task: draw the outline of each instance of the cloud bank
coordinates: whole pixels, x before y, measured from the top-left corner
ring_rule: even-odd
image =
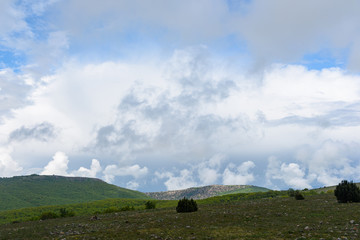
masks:
[[[247,1],[155,1],[150,4],[142,1],[67,1],[45,0],[36,2],[7,0],[0,3],[0,177],[32,173],[95,177],[126,187],[147,191],[175,189],[212,184],[251,184],[277,188],[309,188],[335,184],[343,179],[358,181],[360,136],[354,133],[360,132],[360,82],[358,54],[359,44],[359,4],[356,0],[342,3],[335,1],[302,1],[294,4],[284,0],[268,2],[259,0]]]

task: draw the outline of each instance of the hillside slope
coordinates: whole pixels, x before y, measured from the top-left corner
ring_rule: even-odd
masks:
[[[182,190],[167,191],[161,192],[150,192],[146,193],[149,197],[160,200],[177,200],[183,198],[183,197],[197,199],[203,199],[215,196],[238,193],[262,192],[270,191],[268,190],[270,189],[255,186],[247,185],[209,185],[211,186],[198,187],[190,188]]]
[[[32,176],[21,176],[9,178],[0,178],[0,211],[3,210],[50,205],[55,205],[77,203],[86,202],[111,198],[121,198],[144,199],[150,198],[148,196],[140,192],[135,191],[115,186],[98,179],[92,178],[74,177],[48,176],[30,175]]]

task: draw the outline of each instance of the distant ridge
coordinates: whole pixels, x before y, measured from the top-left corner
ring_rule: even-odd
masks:
[[[212,185],[208,186],[200,187],[195,187],[182,190],[178,190],[159,192],[149,192],[145,194],[152,198],[160,200],[175,200],[183,198],[183,197],[197,199],[203,199],[215,196],[230,194],[239,193],[262,192],[270,191],[269,189],[250,185]]]
[[[112,198],[148,199],[149,197],[143,193],[109,184],[99,179],[94,178],[76,177],[72,177],[37,175],[34,175],[27,176],[19,176],[8,178],[0,178],[0,211],[5,210],[50,205],[72,204]]]

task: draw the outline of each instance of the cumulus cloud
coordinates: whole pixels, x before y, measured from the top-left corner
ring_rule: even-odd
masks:
[[[89,177],[96,178],[98,173],[100,173],[102,169],[100,163],[97,159],[92,159],[91,165],[90,168],[81,167],[77,170],[72,171],[68,173],[68,168],[69,160],[67,155],[63,152],[59,152],[61,151],[55,153],[52,160],[48,162],[48,163],[40,174],[45,175],[51,175],[70,176]]]
[[[20,174],[23,169],[15,160],[14,161],[11,155],[12,150],[8,148],[6,148],[0,147],[0,176],[3,177],[9,177]]]
[[[313,186],[330,186],[338,184],[341,180],[346,179],[355,181],[359,181],[358,170],[360,169],[360,165],[355,156],[358,156],[358,144],[356,143],[347,144],[343,142],[330,140],[327,140],[316,146],[310,145],[299,147],[293,159],[297,162],[287,162],[281,161],[274,156],[269,157],[266,173],[267,186],[273,186],[282,185],[281,182],[288,186],[296,188],[310,188]]]
[[[120,176],[118,177],[130,176],[136,179],[138,179],[144,177],[148,174],[148,168],[146,167],[141,167],[137,164],[134,165],[122,167],[115,165],[108,165],[103,172],[105,181],[109,182],[113,182],[115,178],[115,177]]]
[[[274,187],[272,180],[275,179],[282,180],[286,185],[296,189],[311,188],[310,183],[314,180],[312,175],[311,178],[307,176],[304,170],[296,163],[281,163],[275,156],[271,156],[268,160],[268,164],[266,174],[267,185]]]
[[[302,1],[294,4],[284,0],[264,1],[218,1],[206,5],[204,1],[158,1],[147,3],[137,1],[68,1],[42,0],[34,2],[5,0],[0,3],[0,51],[10,54],[12,61],[0,63],[0,144],[13,146],[13,157],[23,166],[25,162],[30,168],[38,168],[41,161],[60,148],[70,156],[82,155],[92,159],[94,155],[99,156],[105,169],[104,178],[115,182],[118,175],[129,187],[140,188],[151,171],[144,166],[163,166],[160,162],[166,159],[167,164],[158,176],[168,189],[223,182],[248,182],[263,183],[262,166],[264,159],[271,155],[288,156],[269,161],[266,176],[266,183],[284,186],[303,187],[319,184],[335,184],[341,177],[357,178],[359,152],[351,143],[360,143],[360,136],[353,133],[360,131],[359,99],[360,85],[359,76],[344,70],[344,63],[351,69],[358,69],[359,27],[359,3],[353,0],[344,4],[333,1]],[[43,171],[53,172],[59,164],[61,173],[95,176],[102,171],[99,161],[93,160],[89,168],[69,169],[66,155],[55,155]],[[323,53],[333,68],[325,68],[320,64],[320,70],[312,70],[314,62],[322,61]],[[260,75],[247,75],[248,69],[253,62]],[[250,163],[243,165],[242,160],[255,155]],[[232,159],[213,156],[220,152]],[[78,166],[82,166],[79,159],[72,159]],[[56,8],[56,20],[50,13]],[[41,157],[33,156],[32,152],[38,152]]]
[[[251,161],[246,161],[236,167],[234,164],[229,164],[223,173],[223,184],[228,185],[245,185],[255,180],[253,173],[250,172],[250,168],[251,169],[255,167],[255,163]]]
[[[74,171],[71,172],[71,175],[83,177],[87,177],[96,178],[97,175],[102,169],[99,161],[93,158],[91,164],[90,169],[84,167],[80,167],[78,170]]]
[[[45,166],[43,171],[39,174],[46,175],[60,175],[65,176],[69,174],[67,172],[68,168],[68,162],[69,164],[68,156],[63,152],[59,152],[61,151],[57,152],[56,152],[51,161]]]
[[[314,149],[300,149],[297,157],[299,161],[305,163],[308,167],[310,173],[317,176],[317,181],[325,185],[334,185],[343,179],[351,179],[358,182],[359,178],[357,172],[360,168],[359,162],[354,159],[353,154],[357,155],[358,144],[354,143],[348,144],[338,141],[327,140],[322,143],[318,148]]]
[[[209,185],[217,183],[219,178],[222,176],[219,172],[223,161],[225,160],[226,156],[223,154],[217,154],[213,156],[208,160],[204,161],[200,163],[196,166],[198,175],[200,182],[201,185]]]
[[[187,169],[184,169],[180,171],[179,175],[175,176],[172,172],[165,172],[161,173],[157,172],[155,174],[158,178],[162,179],[164,178],[168,179],[164,182],[165,187],[166,185],[167,190],[177,190],[184,189],[192,187],[196,187],[197,185],[196,181],[193,178],[192,172]]]
[[[207,158],[219,151],[223,151],[245,141],[250,137],[259,138],[258,130],[255,125],[251,123],[246,115],[238,111],[233,112],[232,116],[225,115],[221,116],[214,105],[224,103],[228,98],[236,93],[237,85],[233,80],[229,80],[227,73],[220,73],[215,71],[216,67],[212,68],[212,63],[207,57],[203,57],[203,49],[197,51],[190,49],[186,51],[176,51],[166,65],[166,71],[169,79],[162,77],[165,85],[148,84],[144,82],[143,86],[135,83],[130,92],[123,97],[119,105],[117,118],[113,124],[103,126],[98,129],[96,138],[91,149],[132,153],[147,151],[156,152],[160,154],[178,154],[189,155],[183,157],[184,161],[189,160],[190,153],[200,158]]]

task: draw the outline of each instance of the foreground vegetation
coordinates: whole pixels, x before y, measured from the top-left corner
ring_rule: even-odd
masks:
[[[119,212],[129,210],[139,210],[146,209],[146,203],[150,200],[134,199],[108,199],[83,203],[61,205],[26,208],[18,209],[14,210],[0,211],[0,223],[21,222],[39,220],[43,214],[59,214],[60,209],[64,208],[69,211],[74,212],[74,215],[80,216],[104,213]],[[201,205],[209,204],[228,203],[236,201],[242,201],[266,198],[283,197],[289,196],[288,195],[287,191],[267,191],[269,192],[246,193],[225,195],[223,196],[218,196],[196,201]],[[177,200],[153,200],[149,201],[156,206],[156,208],[167,208],[171,207],[175,208],[178,202]],[[316,194],[314,191],[308,191],[304,194]]]
[[[333,193],[325,194],[305,195],[305,200],[299,201],[292,197],[286,197],[280,192],[271,192],[279,195],[272,197],[260,198],[260,194],[246,197],[240,194],[224,196],[224,198],[218,197],[198,201],[198,211],[190,213],[176,213],[175,207],[178,201],[156,201],[156,209],[145,210],[146,201],[142,201],[142,206],[138,205],[133,211],[126,211],[104,214],[97,214],[97,221],[90,215],[79,215],[72,217],[0,225],[0,239],[41,239],[45,238],[56,239],[190,239],[359,239],[360,203],[342,204],[338,203]]]

